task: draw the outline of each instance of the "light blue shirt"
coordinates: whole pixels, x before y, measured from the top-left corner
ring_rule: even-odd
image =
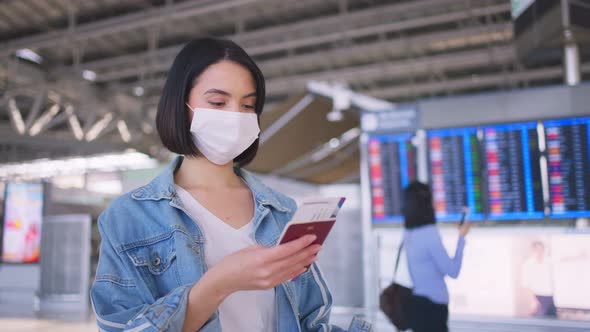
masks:
[[[187,296],[193,284],[199,280],[207,270],[203,231],[190,217],[175,189],[173,173],[183,160],[179,156],[152,182],[117,199],[99,217],[98,226],[102,240],[96,278],[91,290],[91,297],[100,331],[112,332],[117,331],[180,331],[183,325],[187,306]],[[332,298],[318,265],[314,264],[295,281],[289,281],[275,287],[276,301],[277,331],[295,331],[316,332],[330,330],[337,332],[343,330],[329,324],[330,308],[332,304]],[[242,178],[253,192],[255,204],[255,212],[253,221],[255,242],[264,246],[274,246],[287,222],[291,219],[297,207],[293,200],[268,188],[253,175],[241,169],[236,169],[236,174]],[[218,313],[214,313],[199,331],[206,332],[220,332],[221,328]],[[348,331],[369,332],[372,325],[354,317]]]
[[[440,233],[435,225],[426,225],[412,229],[406,229],[404,235],[404,248],[407,256],[408,266],[414,287],[412,292],[416,295],[425,297],[436,303],[443,304],[448,304],[449,300],[448,290],[444,279],[447,275],[453,278],[457,278],[461,268],[465,243],[464,237],[458,237],[455,254],[453,258],[449,257],[441,239]]]

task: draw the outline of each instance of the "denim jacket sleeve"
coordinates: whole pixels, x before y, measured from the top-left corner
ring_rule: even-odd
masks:
[[[164,296],[153,301],[143,298],[139,288],[138,281],[133,278],[129,264],[118,254],[100,220],[103,216],[99,220],[99,230],[102,240],[98,267],[95,281],[91,289],[91,299],[95,312],[99,330],[108,332],[121,331],[147,332],[156,331],[181,331],[184,320],[188,293],[191,285],[182,286],[174,289]]]
[[[314,263],[310,268],[309,273],[313,275],[306,284],[304,291],[304,295],[306,299],[305,304],[302,309],[300,324],[303,332],[320,332],[327,331],[342,332],[346,331],[339,327],[329,324],[329,319],[332,302],[332,297],[318,264]],[[371,324],[355,317],[352,320],[348,329],[349,332],[368,332],[372,330]]]

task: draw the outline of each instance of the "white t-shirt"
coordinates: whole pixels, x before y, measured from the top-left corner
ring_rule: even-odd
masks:
[[[205,259],[208,267],[210,268],[219,262],[226,256],[252,245],[256,244],[254,238],[254,227],[252,221],[239,229],[235,229],[221,220],[203,206],[187,191],[176,184],[177,192],[191,218],[199,225],[205,238]],[[276,328],[275,295],[274,289],[268,290],[240,291],[233,293],[226,298],[218,308],[222,331],[227,332],[241,331],[266,332],[274,332]]]
[[[529,257],[524,263],[522,267],[522,285],[526,288],[530,289],[535,295],[544,296],[553,296],[553,282],[551,266],[548,256],[544,258],[543,262],[539,262],[535,257]]]

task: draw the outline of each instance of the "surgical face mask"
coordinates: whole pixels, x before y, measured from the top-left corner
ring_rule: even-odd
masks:
[[[202,108],[194,108],[190,130],[192,134],[193,141],[200,152],[210,161],[218,165],[224,165],[232,161],[243,152],[257,139],[260,132],[256,113],[245,113]]]

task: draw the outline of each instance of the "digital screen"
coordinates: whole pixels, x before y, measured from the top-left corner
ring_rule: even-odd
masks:
[[[457,315],[476,315],[514,317],[529,317],[539,319],[590,320],[590,283],[581,281],[590,279],[590,234],[560,233],[554,229],[523,232],[514,232],[510,227],[494,232],[484,232],[469,234],[469,250],[465,250],[459,279],[447,279],[450,297],[450,313]],[[452,253],[457,241],[456,232],[448,231],[442,234],[443,242],[448,251]],[[541,302],[551,300],[553,305]]]
[[[540,161],[539,140],[536,122],[484,127],[484,147],[487,169],[488,187],[488,220],[498,220],[539,219],[544,218],[544,205]]]
[[[428,132],[429,162],[431,184],[436,215],[438,221],[460,221],[463,207],[467,206],[470,210],[469,220],[475,221],[484,219],[484,213],[482,193],[482,161],[477,127],[476,128],[433,130]]]
[[[2,231],[2,262],[7,263],[37,263],[39,259],[40,243],[40,236],[43,213],[43,183],[7,183],[5,190],[4,215]]]
[[[368,145],[369,165],[372,199],[372,215],[374,223],[402,222],[403,218],[401,210],[403,190],[411,181],[416,179],[416,149],[412,142],[413,134],[396,134],[394,135],[382,135],[369,137]]]
[[[590,118],[544,121],[548,158],[551,216],[556,218],[579,217],[586,217],[590,215]]]

